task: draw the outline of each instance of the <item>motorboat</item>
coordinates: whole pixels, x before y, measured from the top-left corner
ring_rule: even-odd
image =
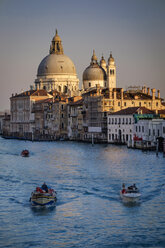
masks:
[[[53,205],[56,201],[57,200],[56,195],[57,194],[55,190],[46,186],[48,188],[46,189],[42,189],[45,187],[41,186],[43,187],[36,187],[35,192],[34,190],[31,194],[30,201],[33,207],[34,206],[44,206]]]
[[[123,201],[126,202],[138,202],[140,200],[141,194],[135,184],[132,185],[127,188],[125,188],[125,184],[124,183],[120,192],[120,196]]]
[[[22,157],[29,157],[29,151],[26,149],[22,151],[21,154]]]

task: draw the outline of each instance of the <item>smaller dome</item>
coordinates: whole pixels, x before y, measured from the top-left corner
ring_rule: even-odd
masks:
[[[92,65],[91,63],[91,65],[87,67],[83,73],[83,81],[87,80],[91,81],[96,80],[100,80],[105,81],[106,79],[106,74],[103,68],[101,68],[98,64],[94,64]]]

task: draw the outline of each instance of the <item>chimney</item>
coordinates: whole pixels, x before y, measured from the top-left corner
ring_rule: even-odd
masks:
[[[114,89],[114,101],[116,101],[116,89]]]
[[[144,93],[144,87],[142,87],[142,93]]]
[[[155,100],[155,96],[156,90],[154,87],[152,90],[151,88],[152,94],[152,100]]]
[[[123,100],[123,88],[121,88],[121,100]]]
[[[147,90],[147,94],[150,95],[150,88],[148,86]]]
[[[109,88],[109,98],[112,99],[112,88]]]
[[[157,96],[159,100],[160,98],[160,90],[157,90]]]

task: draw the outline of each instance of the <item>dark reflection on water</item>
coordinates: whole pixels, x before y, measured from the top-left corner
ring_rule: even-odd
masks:
[[[165,247],[165,185],[164,181],[165,175],[165,160],[161,153],[157,158],[154,152],[144,153],[140,151],[128,149],[124,146],[102,145],[97,145],[69,142],[34,142],[0,139],[0,183],[1,187],[0,208],[0,247],[45,247],[49,248],[56,247],[63,247],[67,248],[78,247],[127,247],[131,248],[142,247]],[[57,203],[51,208],[40,208],[32,207],[29,202],[30,195],[33,189],[44,182],[51,186],[57,191]],[[124,181],[128,185],[135,182],[140,189],[142,194],[141,201],[135,204],[127,204],[122,202],[119,196],[120,187]],[[30,158],[23,158],[19,155],[23,149],[30,149]]]

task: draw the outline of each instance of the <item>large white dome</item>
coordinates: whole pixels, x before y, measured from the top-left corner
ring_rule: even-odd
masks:
[[[75,66],[71,59],[67,56],[63,54],[57,54],[54,53],[50,54],[43,59],[39,65],[37,73],[37,76],[45,76],[50,75],[63,74],[76,75],[76,71]]]

